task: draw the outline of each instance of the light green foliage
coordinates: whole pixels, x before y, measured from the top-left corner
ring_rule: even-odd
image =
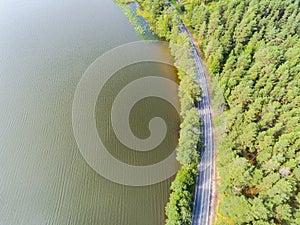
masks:
[[[166,214],[167,218],[166,223],[168,225],[190,225],[192,220],[192,213],[193,197],[194,185],[197,174],[196,167],[197,164],[189,164],[191,165],[184,166],[179,170],[174,181],[171,186],[171,190],[170,199],[166,207]]]
[[[199,126],[200,126],[198,110],[196,108],[192,108],[188,111],[187,111],[184,119],[180,126],[181,127],[180,134],[179,142],[177,150],[177,160],[183,165],[196,164],[199,160],[199,152],[197,151],[199,142],[200,135]]]

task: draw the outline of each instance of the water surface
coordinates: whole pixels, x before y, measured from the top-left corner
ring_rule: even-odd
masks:
[[[108,50],[121,44],[139,40],[139,36],[135,33],[134,29],[122,12],[111,0],[46,0],[42,1],[32,0],[0,1],[0,171],[0,225],[24,224],[37,225],[47,224],[132,225],[148,225],[164,224],[164,208],[167,201],[171,179],[158,184],[144,187],[131,187],[119,185],[105,179],[90,168],[81,155],[76,143],[72,129],[72,102],[76,86],[87,67],[99,56]],[[168,151],[155,152],[153,156],[130,157],[131,151],[119,153],[112,149],[112,154],[124,161],[133,164],[149,163],[157,161],[167,156]],[[143,119],[155,114],[148,105],[152,103],[141,103],[142,113],[139,108],[133,109],[133,131],[140,133],[141,137],[148,136],[139,129]],[[120,72],[123,77],[138,76],[136,71],[143,71],[155,68],[159,71],[167,70],[170,77],[176,77],[172,69],[150,63],[125,69]],[[175,113],[170,108],[161,106],[161,112],[169,114],[168,118],[174,130],[167,145],[176,146],[177,133],[175,132],[177,120],[171,116]],[[110,129],[101,126],[102,115],[96,114],[98,129]],[[108,145],[116,144],[109,139]]]

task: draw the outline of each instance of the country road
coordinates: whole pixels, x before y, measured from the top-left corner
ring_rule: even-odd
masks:
[[[196,77],[196,81],[199,85],[202,91],[202,98],[198,105],[198,110],[200,119],[202,123],[200,127],[200,131],[202,135],[202,140],[203,146],[200,150],[201,159],[198,165],[198,176],[196,180],[193,214],[192,221],[192,225],[211,225],[213,221],[214,215],[213,209],[214,205],[213,191],[215,187],[215,153],[213,132],[212,117],[212,112],[210,100],[208,83],[206,74],[200,54],[196,44],[190,32],[184,23],[178,15],[178,18],[181,23],[180,32],[186,32],[190,39],[191,44],[193,48],[193,57],[195,61],[197,72]],[[168,4],[175,10],[177,11],[173,4]]]
[[[201,160],[198,165],[198,170],[199,174],[196,181],[195,196],[194,202],[193,217],[192,225],[208,225],[212,224],[212,217],[213,219],[212,210],[213,205],[212,196],[213,182],[215,174],[215,154],[213,133],[212,118],[212,113],[209,94],[208,83],[202,61],[196,45],[191,34],[183,22],[182,23],[182,29],[189,35],[193,49],[193,57],[195,61],[197,70],[196,81],[202,89],[202,100],[198,104],[198,109],[200,118],[202,122],[202,126],[199,128],[202,134],[202,138],[203,146],[200,150]]]

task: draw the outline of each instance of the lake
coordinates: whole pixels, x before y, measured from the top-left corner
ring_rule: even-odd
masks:
[[[173,177],[159,183],[146,186],[128,186],[115,183],[101,176],[90,167],[80,152],[74,136],[72,124],[72,106],[76,87],[87,68],[100,56],[112,48],[131,42],[141,40],[119,7],[110,0],[66,0],[62,1],[56,0],[13,0],[0,2],[0,174],[0,225],[24,224],[29,225],[56,224],[105,225],[157,225],[164,224],[164,209],[168,199],[170,185]],[[165,159],[177,145],[178,131],[178,117],[172,107],[164,101],[153,98],[148,98],[140,102],[133,108],[129,118],[132,131],[141,139],[149,137],[148,123],[151,118],[161,115],[168,125],[168,133],[163,143],[155,151],[141,152],[126,148],[115,136],[109,123],[110,107],[117,93],[132,80],[153,75],[165,77],[176,82],[176,71],[172,67],[162,64],[149,62],[130,65],[115,73],[103,88],[97,101],[95,112],[95,121],[99,136],[114,157],[123,162],[133,165],[149,165]],[[162,49],[159,53],[169,57],[168,50]],[[176,91],[171,91],[169,96],[177,96]]]

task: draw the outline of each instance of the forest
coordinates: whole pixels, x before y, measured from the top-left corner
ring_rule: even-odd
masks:
[[[300,76],[300,42],[299,35],[300,17],[299,10],[300,2],[292,0],[282,1],[277,0],[219,1],[191,1],[182,1],[177,7],[184,20],[188,25],[197,39],[210,72],[210,76],[216,77],[225,100],[226,108],[226,113],[225,135],[218,151],[218,170],[221,178],[219,188],[220,200],[217,224],[300,224],[300,167]]]
[[[300,224],[300,102],[300,31],[299,0],[247,0],[243,1],[233,0],[214,1],[208,0],[186,0],[178,1],[156,0],[139,1],[143,15],[149,22],[152,28],[157,35],[169,41],[172,54],[174,55],[182,89],[179,93],[183,119],[177,153],[179,162],[183,165],[171,187],[170,200],[166,208],[167,224],[190,224],[192,208],[194,179],[197,173],[195,165],[200,158],[196,151],[199,144],[196,139],[200,135],[195,130],[197,122],[194,102],[200,100],[200,92],[193,80],[195,71],[191,58],[189,41],[185,34],[180,32],[179,17],[185,22],[198,44],[209,71],[209,76],[217,80],[217,88],[222,92],[225,106],[220,116],[226,118],[223,124],[225,133],[217,139],[217,167],[220,178],[218,187],[219,201],[216,224],[242,224],[265,225],[269,224],[296,225]]]

